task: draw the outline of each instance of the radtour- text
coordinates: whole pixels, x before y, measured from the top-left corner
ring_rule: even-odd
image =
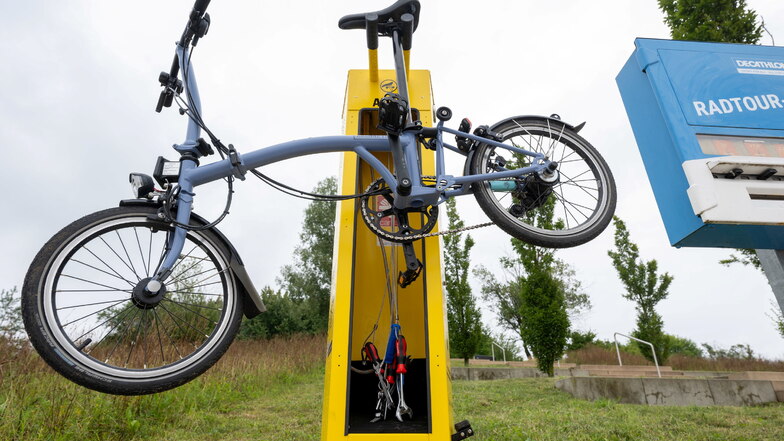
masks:
[[[760,95],[741,97],[721,98],[716,100],[700,101],[692,101],[698,116],[711,116],[717,114],[729,114],[737,112],[752,112],[760,110],[784,109],[784,105],[779,97],[774,94],[768,94],[764,95]]]

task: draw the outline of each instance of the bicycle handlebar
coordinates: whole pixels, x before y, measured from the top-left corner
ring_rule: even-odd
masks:
[[[190,45],[196,46],[199,39],[207,33],[210,23],[210,16],[206,14],[206,10],[211,0],[195,0],[194,6],[189,15],[189,19],[178,43],[179,46],[185,49]],[[163,72],[159,75],[159,82],[164,88],[160,95],[156,108],[156,112],[160,112],[163,107],[170,107],[174,99],[175,91],[178,93],[182,90],[182,84],[178,79],[180,67],[180,61],[178,55],[175,53],[169,73]]]

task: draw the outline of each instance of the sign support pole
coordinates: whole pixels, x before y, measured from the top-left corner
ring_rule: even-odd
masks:
[[[780,309],[784,314],[784,250],[777,250],[757,249],[756,253],[762,265],[763,270],[773,291]]]

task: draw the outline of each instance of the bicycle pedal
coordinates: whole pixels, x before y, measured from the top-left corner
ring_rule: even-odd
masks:
[[[400,271],[398,279],[398,283],[401,288],[405,288],[414,282],[418,278],[421,273],[422,269],[422,264],[415,269],[409,269],[405,271]]]

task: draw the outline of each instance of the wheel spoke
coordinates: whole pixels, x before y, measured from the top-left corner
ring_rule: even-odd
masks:
[[[128,334],[128,332],[133,324],[133,322],[136,317],[141,310],[137,308],[132,317],[121,336],[117,340],[112,350],[106,357],[104,363],[108,363],[114,353],[121,342],[125,340],[125,339]]]
[[[142,266],[145,270],[145,276],[149,278],[149,271],[147,263],[145,261],[140,241],[136,227],[133,228],[133,229],[142,262]]]
[[[177,346],[174,342],[169,332],[165,332],[171,344],[174,348],[181,360],[182,359],[184,358],[180,352],[178,347]],[[179,326],[174,319],[173,317],[172,320],[179,328]],[[157,318],[157,309],[153,310]],[[165,327],[163,331],[166,331]]]
[[[151,268],[150,269],[151,261],[152,248],[153,236],[153,232],[152,228],[149,229],[150,233],[150,236],[148,246],[148,256],[147,261],[146,274],[149,276]]]
[[[559,198],[557,193],[556,191],[557,199],[560,201],[565,213],[565,220],[568,226],[568,220],[570,214],[572,218],[579,226],[580,223],[569,208],[565,202],[562,195],[561,194]]]
[[[561,202],[565,205],[567,204],[571,206],[574,210],[581,214],[586,220],[590,218],[590,216],[586,215],[579,207],[585,208],[589,210],[593,210],[591,209],[571,202],[563,198],[562,194],[560,197]],[[577,221],[578,221],[577,217],[572,217]]]
[[[180,306],[184,309],[202,318],[213,325],[213,326],[218,324],[217,323],[211,319],[206,317],[195,311],[190,309],[183,305],[187,305],[183,303],[182,303],[169,299],[163,299],[163,300],[176,304]]]
[[[119,230],[115,230],[115,233],[120,241],[122,247],[127,258],[128,258],[128,262],[131,266],[131,268],[134,274],[138,276],[138,275],[137,271],[136,271],[131,258],[128,252],[123,240],[119,234]]]
[[[567,185],[581,189],[583,191],[591,197],[596,201],[598,202],[599,198],[595,195],[589,192],[588,190],[591,190],[596,192],[600,191],[598,189],[589,187],[582,186],[569,182],[563,182],[562,185]]]
[[[220,308],[212,307],[201,305],[183,302],[171,300],[172,299],[163,299],[165,300],[180,305],[184,305],[196,307],[198,308],[211,310],[222,311],[222,309]]]
[[[210,275],[210,276],[198,281],[193,287],[205,286],[207,285],[201,285],[203,281],[204,282],[216,276],[224,273],[229,270],[229,268],[225,268],[225,269],[219,271],[214,274]],[[220,281],[218,282],[213,282],[216,283],[220,283]]]
[[[114,255],[137,277],[137,283],[140,279],[141,280],[136,273],[127,262],[120,257],[120,256],[106,241],[101,235],[99,238]]]
[[[223,297],[223,295],[221,294],[217,294],[207,293],[197,292],[182,290],[172,290],[167,292],[169,293],[186,294],[190,294],[206,296],[212,296]]]
[[[80,307],[91,306],[99,305],[103,304],[112,303],[118,302],[117,300],[111,300],[109,301],[105,301],[78,305],[56,308],[57,311],[76,308]],[[123,299],[119,301],[120,302],[128,300],[129,299]]]
[[[147,370],[147,357],[149,341],[149,338],[147,338],[148,332],[147,332],[149,328],[148,325],[145,329],[145,337],[143,340],[143,344],[142,348],[143,352],[143,363],[142,368]],[[144,310],[143,317],[143,321],[145,320],[149,322],[148,315],[149,310]]]
[[[83,337],[87,335],[99,327],[123,314],[130,314],[133,308],[125,308],[110,318],[83,334],[73,341],[77,341]],[[112,327],[93,347],[94,348],[98,347],[103,340],[107,338],[123,321],[118,319],[118,320]],[[87,353],[88,355],[91,351]]]
[[[147,310],[141,310],[141,316],[138,321],[136,332],[136,336],[130,344],[128,355],[126,359],[124,367],[128,368],[127,367],[130,361],[132,354],[134,350],[137,345],[138,339],[141,332],[141,326]]]
[[[157,313],[155,309],[153,309],[153,318],[155,323],[156,331],[158,338],[159,345],[161,354],[161,359],[163,364],[167,363],[166,362],[166,357],[163,348],[162,340],[160,332],[159,323]]]
[[[210,259],[206,257],[201,259],[193,265],[187,269],[179,273],[176,278],[166,283],[171,284],[175,284],[181,281],[185,278],[195,278],[195,277],[210,271],[216,270],[218,268],[211,268],[192,275],[188,275],[185,273],[203,261]]]
[[[124,280],[132,286],[135,286],[135,284],[121,276],[114,268],[107,264],[104,260],[100,258],[92,251],[85,245],[83,248],[91,254],[97,259],[101,262],[120,279]]]
[[[188,326],[195,331],[200,334],[207,338],[209,337],[209,336],[202,333],[202,331],[194,327],[189,323],[188,322],[177,317],[170,311],[161,303],[160,306],[174,318],[177,319],[182,320],[184,324]]]
[[[75,258],[71,258],[72,261],[88,267],[100,272],[127,282],[130,286],[135,287],[135,284],[134,284],[130,281],[122,277],[115,274],[110,273],[104,270],[102,270],[94,266],[81,261]]]
[[[174,274],[175,271],[181,263],[187,259],[190,255],[198,246],[199,245],[194,245],[194,247],[185,255],[179,258],[171,269],[169,273]]]
[[[114,291],[125,292],[130,292],[130,291],[110,286],[88,280],[73,276],[65,274],[61,274],[61,277],[66,277],[77,280],[85,282],[91,284],[107,288]]]

